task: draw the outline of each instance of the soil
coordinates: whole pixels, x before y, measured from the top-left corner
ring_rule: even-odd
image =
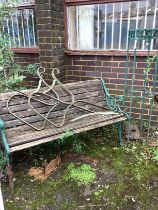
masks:
[[[48,179],[42,182],[36,180],[32,177],[28,176],[28,172],[31,167],[41,167],[43,163],[51,161],[57,155],[54,148],[51,144],[46,145],[33,149],[26,150],[21,152],[15,153],[13,157],[14,187],[13,194],[10,190],[7,182],[2,182],[2,187],[5,206],[5,210],[70,210],[83,209],[87,210],[91,209],[98,210],[158,210],[158,162],[154,160],[152,150],[155,150],[155,145],[148,146],[145,142],[135,141],[128,144],[125,142],[124,146],[116,147],[117,137],[116,130],[109,126],[104,129],[97,130],[78,136],[78,137],[83,143],[83,150],[82,154],[76,154],[68,150],[63,156],[61,153],[61,163],[59,168],[57,171],[50,175]],[[68,172],[68,165],[73,162],[75,165],[84,163],[89,164],[93,167],[96,173],[96,178],[94,182],[86,186],[84,185],[79,186],[75,181],[66,179]]]

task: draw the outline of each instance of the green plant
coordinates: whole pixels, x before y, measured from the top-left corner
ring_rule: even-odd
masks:
[[[91,166],[87,164],[83,164],[78,166],[76,166],[72,163],[68,166],[69,176],[68,174],[68,179],[70,179],[75,181],[79,184],[77,185],[87,185],[91,183],[95,180],[96,176],[96,174],[94,170]]]
[[[157,54],[157,53],[151,57],[147,58],[146,62],[147,60],[147,68],[144,69],[144,72],[147,76],[148,79],[148,75],[152,69],[152,63],[156,60]]]
[[[36,76],[37,75],[37,71],[38,65],[36,64],[29,64],[29,65],[25,67],[24,72],[31,75]]]
[[[73,136],[73,132],[69,129],[66,129],[64,133],[61,135],[59,139],[60,139],[60,143],[63,143],[65,140],[66,139]]]
[[[154,160],[158,161],[158,149],[156,148],[154,149],[153,150],[153,160]]]
[[[98,190],[94,192],[94,196],[99,199],[100,199],[105,190],[108,190],[110,186],[109,185],[105,185],[104,187],[104,191],[103,189],[98,189]]]
[[[6,175],[6,162],[7,162],[3,152],[0,150],[0,177],[2,177],[5,173]]]
[[[81,142],[73,132],[69,129],[68,128],[65,132],[65,133],[62,134],[57,142],[61,149],[61,152],[59,153],[64,153],[71,150],[77,153],[81,153],[83,151],[82,148]]]

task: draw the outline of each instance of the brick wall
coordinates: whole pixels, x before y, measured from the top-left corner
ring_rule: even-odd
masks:
[[[39,64],[40,62],[39,58],[39,54],[29,53],[31,54],[27,53],[15,53],[15,56],[14,57],[16,62],[20,64],[21,65],[25,66],[31,64]]]
[[[110,91],[110,94],[115,95],[123,95],[125,74],[124,75],[126,64],[126,57],[124,56],[100,56],[82,55],[84,56],[76,55],[68,55],[67,58],[67,69],[66,76],[67,82],[79,81],[97,78],[102,76],[104,79]],[[143,84],[143,71],[146,66],[146,57],[139,57],[137,58],[135,78],[134,83],[134,87],[138,89],[142,88]],[[133,102],[133,117],[138,118],[140,118],[141,108],[141,104],[137,102]],[[132,80],[132,75],[133,57],[130,57],[129,60],[128,78],[130,78],[127,80],[128,86],[129,90],[130,89]],[[144,116],[145,119],[148,119],[149,115],[149,104],[148,106],[149,101],[146,101]],[[155,109],[153,112],[152,120],[158,122],[158,111]],[[153,77],[153,69],[150,74],[149,78],[152,79]],[[136,95],[141,95],[142,93],[141,91],[137,91]],[[155,64],[152,65],[153,68],[154,69]],[[129,105],[129,102],[127,102],[127,105]],[[157,88],[158,86],[158,81],[157,83]],[[158,93],[158,88],[157,91]]]
[[[61,79],[59,80],[65,81],[65,72],[66,68],[65,49],[64,28],[64,4],[63,0],[35,0],[36,4],[37,24],[38,33],[39,51],[39,58],[41,63],[43,67],[45,67],[47,72],[46,73],[45,78],[49,81],[51,77],[50,77],[52,69],[56,67],[60,69],[60,75],[57,76]]]
[[[64,9],[63,0],[36,0],[36,6],[37,26],[38,34],[39,56],[39,63],[46,68],[46,72],[45,77],[51,84],[51,72],[54,67],[58,67],[61,71],[58,77],[63,82],[68,81],[66,82],[78,81],[82,80],[93,79],[97,77],[103,77],[109,89],[111,94],[123,94],[124,86],[124,74],[126,62],[125,56],[99,56],[85,55],[81,56],[77,55],[72,56],[70,55],[65,56],[65,50],[64,13]],[[138,57],[137,62],[135,78],[135,87],[139,88],[143,86],[143,70],[145,67],[145,57]],[[32,63],[38,61],[38,55],[27,55],[18,54],[15,59],[20,63]],[[141,106],[138,102],[134,104],[133,116],[139,119],[141,110]],[[129,80],[127,81],[130,87],[132,75],[131,68],[133,64],[133,57],[130,57],[130,67],[128,71]],[[152,120],[157,121],[158,112],[154,109]],[[147,106],[145,112],[145,117],[148,119],[149,111]],[[154,77],[151,73],[150,78]],[[141,92],[136,93],[141,95]]]
[[[36,5],[35,7],[36,11],[36,22],[38,38],[38,42],[39,54],[19,53],[15,53],[15,59],[18,63],[22,65],[26,65],[36,63],[40,64],[44,67],[46,68],[45,78],[48,83],[52,83],[51,74],[52,69],[57,67],[60,71],[60,75],[56,76],[62,81],[66,81],[66,77],[65,73],[66,69],[65,44],[64,31],[64,7],[63,0],[37,0],[35,1]],[[28,86],[33,86],[37,85],[37,78],[34,78],[30,77],[32,78],[27,78],[28,83],[27,81]]]
[[[40,62],[39,58],[39,54],[37,53],[38,54],[34,53],[15,53],[14,56],[15,61],[19,64],[23,66],[26,66],[30,64],[39,64]],[[29,88],[36,87],[38,83],[38,78],[27,75],[26,74],[25,82],[24,80],[24,85],[28,87]]]

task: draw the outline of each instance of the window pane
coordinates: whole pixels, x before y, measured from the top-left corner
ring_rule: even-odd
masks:
[[[98,37],[99,27],[98,29],[99,18],[98,14],[99,10],[99,5],[94,5],[94,27],[93,25],[94,29],[94,47],[95,49],[98,48]]]
[[[70,7],[68,12],[69,16],[68,22],[69,32],[69,45],[71,49],[94,49],[94,32],[95,34],[94,27],[94,6],[92,5],[87,5],[89,6],[84,6]]]
[[[154,22],[155,26],[154,28],[158,29],[158,0],[157,0],[155,4],[156,4],[155,9],[154,19],[155,23]],[[154,50],[158,49],[158,39],[155,39],[153,42],[153,49],[156,49]],[[156,8],[157,8],[157,9],[156,10]]]
[[[140,1],[133,1],[118,3],[98,4],[83,6],[78,6],[68,7],[68,20],[69,48],[72,49],[84,49],[82,50],[91,49],[102,50],[106,49],[111,50],[126,50],[128,46],[128,33],[130,29],[153,29],[158,28],[158,0],[142,0]],[[138,41],[130,40],[129,49],[132,50],[136,47],[140,50],[147,50],[148,46],[144,40]],[[153,40],[151,45],[151,49],[156,49],[157,44],[157,40]]]
[[[121,35],[122,33],[121,42],[121,49],[126,49],[127,44],[128,28],[129,28],[128,24],[129,18],[128,20],[129,15],[130,3],[128,2],[129,3],[125,3],[123,4],[122,15],[122,31]]]
[[[27,9],[19,10],[17,9],[11,14],[9,18],[7,18],[4,22],[3,29],[4,35],[8,40],[10,46],[15,47],[29,47],[36,46],[37,44],[37,38],[36,25],[35,10],[33,9]],[[34,2],[34,0],[20,0],[22,1],[18,1],[18,3],[23,3],[25,4]],[[3,0],[0,0],[1,3],[2,1]],[[3,1],[3,2],[7,2],[5,1],[7,0]]]
[[[104,44],[105,28],[105,5],[95,5],[94,8],[94,48],[97,49],[104,49]]]
[[[10,18],[7,19],[4,23],[4,25],[3,30],[7,37],[9,42],[12,47],[29,47],[36,46],[37,42],[37,36],[35,26],[35,14],[33,9],[27,9],[23,10],[18,10],[13,13]]]
[[[77,14],[77,7],[69,7],[68,12],[68,36],[69,34],[68,47],[71,49],[78,49],[77,42],[77,16],[76,18]]]
[[[104,4],[100,5],[99,6],[99,49],[104,49],[104,44],[105,30],[105,11],[106,9]]]
[[[114,14],[114,29],[113,44],[113,49],[118,49],[119,45],[120,32],[121,16],[121,6],[122,6],[120,2],[119,5],[118,3],[116,7],[115,5]]]
[[[93,5],[89,5],[87,6],[79,6],[78,9],[78,41],[79,49],[93,49],[94,47],[94,7]]]
[[[112,15],[113,9],[113,4],[108,4],[107,7],[107,17],[106,32],[106,45],[107,49],[111,49],[112,34],[112,23],[113,13]]]

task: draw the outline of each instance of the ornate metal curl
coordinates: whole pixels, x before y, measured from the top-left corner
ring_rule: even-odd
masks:
[[[85,117],[93,115],[100,115],[104,116],[116,114],[120,114],[113,111],[108,111],[110,107],[103,107],[93,103],[82,100],[75,100],[75,97],[73,93],[64,85],[59,81],[55,75],[55,74],[59,74],[59,69],[55,68],[52,72],[52,76],[53,80],[52,85],[50,85],[44,80],[42,75],[45,71],[45,68],[41,67],[39,67],[37,71],[37,74],[39,78],[39,82],[37,88],[29,95],[23,92],[19,91],[16,91],[19,93],[9,98],[7,102],[7,106],[8,110],[13,116],[21,121],[25,124],[38,131],[40,131],[44,129],[47,122],[48,123],[54,127],[61,128],[65,123],[67,111],[72,107],[78,108],[89,113],[90,114],[84,114],[71,120],[71,122],[73,122]],[[27,98],[28,102],[28,104],[33,111],[44,120],[41,127],[39,128],[29,123],[25,120],[17,116],[10,108],[10,103],[12,99],[13,99],[18,96],[22,96]],[[52,122],[52,120],[48,119],[51,112],[59,105],[66,105],[66,109],[64,111],[62,122],[57,124],[57,123]],[[35,101],[43,104],[44,105],[50,106],[50,108],[46,115],[47,116],[44,116],[36,110],[32,102]],[[54,88],[57,83],[71,98],[70,102],[65,101],[61,100],[59,95],[58,94],[54,89]],[[103,109],[105,111],[101,112],[96,112],[87,108],[77,105],[78,101],[84,104],[90,105],[94,107]],[[37,98],[40,96],[45,96],[49,99],[54,99],[55,103],[46,102]],[[45,91],[41,91],[42,82],[46,87]]]

